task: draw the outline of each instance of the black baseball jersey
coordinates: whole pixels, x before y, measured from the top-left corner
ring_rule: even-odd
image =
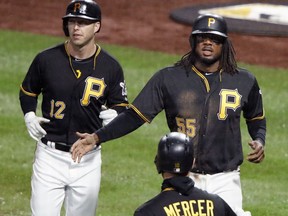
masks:
[[[69,55],[66,49],[66,43],[48,49],[38,54],[33,61],[21,86],[20,97],[21,107],[24,113],[36,110],[38,95],[42,94],[42,111],[43,117],[50,119],[50,122],[42,125],[47,133],[46,138],[51,141],[58,142],[63,142],[72,145],[77,139],[75,131],[91,133],[102,127],[102,120],[98,118],[101,110],[101,105],[105,105],[109,108],[113,107],[117,112],[121,112],[128,105],[127,94],[122,68],[118,62],[98,45],[95,55],[87,59],[81,60],[76,59]]]
[[[193,138],[195,163],[194,162],[195,171],[204,171],[211,174],[224,171],[235,170],[243,161],[243,157],[240,128],[240,118],[242,113],[247,122],[248,130],[252,138],[261,140],[264,145],[265,141],[266,123],[263,110],[262,99],[262,95],[255,77],[245,69],[239,69],[239,73],[233,75],[220,71],[210,85],[207,78],[198,70],[193,66],[190,72],[185,71],[181,66],[174,66],[165,68],[159,71],[151,78],[132,104],[133,110],[147,122],[151,122],[156,115],[163,110],[165,110],[167,121],[170,131],[176,131],[184,133]]]
[[[203,191],[195,187],[189,188],[189,184],[192,180],[187,177],[186,183],[182,187],[186,186],[190,193],[184,194],[177,191],[172,187],[167,187],[163,188],[162,192],[152,199],[148,201],[142,205],[135,211],[134,216],[171,216],[182,215],[188,216],[193,215],[218,216],[236,216],[236,215],[226,202],[218,196],[213,194],[209,194],[205,191]]]

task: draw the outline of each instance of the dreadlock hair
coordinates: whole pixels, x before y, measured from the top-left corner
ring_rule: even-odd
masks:
[[[233,46],[229,38],[225,38],[224,42],[223,42],[221,55],[218,70],[222,69],[224,73],[228,73],[232,75],[238,72],[236,59],[235,61],[235,51]],[[197,58],[196,51],[196,41],[195,36],[191,35],[189,39],[190,44],[191,48],[191,51],[190,51],[184,55],[182,57],[179,61],[174,64],[176,66],[182,66],[184,67],[186,71],[190,71],[193,64],[194,65],[195,63]]]

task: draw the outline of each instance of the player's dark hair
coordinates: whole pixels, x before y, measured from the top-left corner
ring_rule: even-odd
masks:
[[[233,46],[229,38],[228,38],[224,40],[222,47],[221,58],[220,56],[219,70],[222,69],[224,73],[225,72],[234,75],[232,74],[238,73],[237,64],[235,57],[235,51]],[[191,71],[191,67],[195,64],[197,57],[196,51],[196,47],[197,43],[195,38],[192,34],[189,40],[192,50],[187,53],[184,55],[182,57],[179,61],[175,63],[175,66],[182,66],[184,67],[186,71]]]

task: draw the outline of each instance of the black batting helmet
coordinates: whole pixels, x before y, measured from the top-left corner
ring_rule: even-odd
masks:
[[[99,5],[93,0],[72,0],[68,5],[66,11],[66,15],[62,17],[63,23],[63,30],[66,36],[69,36],[69,32],[67,26],[69,17],[70,18],[80,18],[89,20],[102,23],[101,22],[101,10]],[[97,32],[100,32],[100,27],[99,29]]]
[[[205,14],[197,17],[197,18],[194,22],[192,29],[192,35],[199,34],[204,34],[206,33],[219,35],[226,38],[228,37],[227,34],[227,26],[226,22],[223,17],[218,15],[212,14]]]
[[[155,164],[157,168],[158,173],[168,172],[178,174],[187,173],[191,169],[193,161],[193,145],[189,137],[182,133],[176,132],[172,132],[162,137],[158,145],[158,149],[157,154],[155,158]]]

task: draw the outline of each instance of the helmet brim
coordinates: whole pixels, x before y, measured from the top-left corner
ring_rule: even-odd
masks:
[[[213,31],[209,30],[207,31],[195,30],[194,32],[193,30],[191,34],[193,35],[200,34],[213,34],[221,36],[225,38],[229,37],[225,34],[221,32],[217,31]]]
[[[95,21],[101,21],[97,18],[93,18],[85,15],[80,15],[68,14],[62,17],[63,20],[66,20],[70,18],[79,18],[89,20],[97,22]]]

